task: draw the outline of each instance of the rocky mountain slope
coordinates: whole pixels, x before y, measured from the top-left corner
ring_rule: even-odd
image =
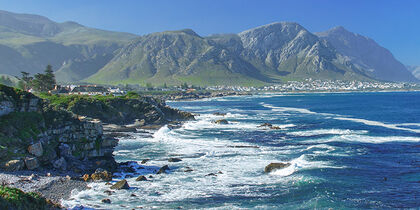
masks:
[[[33,73],[37,73],[43,71],[46,65],[50,64],[57,70],[56,74],[57,80],[67,82],[78,81],[95,73],[107,63],[117,53],[119,49],[135,36],[131,34],[106,31],[85,27],[73,22],[57,23],[41,16],[25,14],[18,14],[4,11],[0,11],[0,73],[8,74],[17,76],[22,71]]]
[[[343,61],[338,53],[325,41],[321,40],[296,23],[282,22],[263,26],[236,34],[216,35],[208,37],[201,37],[191,30],[173,31],[150,34],[137,39],[124,48],[101,70],[87,79],[88,82],[101,83],[144,83],[149,82],[161,84],[165,83],[172,84],[179,84],[185,81],[197,85],[221,85],[228,84],[255,85],[267,83],[279,82],[283,79],[300,79],[308,77],[330,79],[355,79],[366,80],[370,79],[364,72]]]
[[[415,77],[420,80],[420,66],[407,66],[407,68],[413,75]]]
[[[73,22],[56,23],[42,16],[12,13],[0,10],[0,74],[19,75],[21,71],[36,73],[43,71],[47,64],[53,65],[59,82],[76,82],[80,81],[103,84],[141,84],[152,83],[156,85],[179,85],[185,82],[196,85],[243,85],[247,86],[274,83],[290,80],[299,80],[307,78],[323,79],[408,81],[417,81],[400,62],[395,59],[390,52],[368,38],[347,31],[340,26],[325,32],[313,34],[297,23],[287,22],[274,23],[247,30],[238,34],[223,34],[201,37],[192,30],[168,31],[139,36],[124,33],[105,31],[86,27]]]
[[[336,27],[325,32],[316,33],[320,38],[328,41],[338,52],[344,56],[345,61],[353,63],[355,67],[366,72],[373,77],[380,80],[391,81],[416,82],[417,80],[410,73],[403,64],[396,60],[390,51],[382,47],[373,40],[367,37],[357,34],[348,31],[342,27]]]

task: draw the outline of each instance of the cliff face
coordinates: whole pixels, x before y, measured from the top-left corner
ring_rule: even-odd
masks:
[[[91,171],[99,167],[112,170],[117,166],[111,154],[118,141],[115,139],[103,136],[102,124],[99,120],[95,120],[81,117],[76,117],[72,113],[59,109],[53,107],[45,101],[29,93],[1,85],[0,85],[0,159],[1,167],[5,170],[19,170],[26,169],[33,170],[41,167],[54,168],[61,170],[72,170],[76,172]]]

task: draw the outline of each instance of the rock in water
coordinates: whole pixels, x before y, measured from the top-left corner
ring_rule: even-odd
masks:
[[[227,120],[223,119],[218,120],[214,121],[215,124],[229,124]]]
[[[143,175],[141,177],[140,175],[137,179],[136,177],[136,181],[147,181],[147,178]]]
[[[141,161],[141,164],[143,164],[147,163],[150,159],[145,159]]]
[[[120,190],[123,189],[129,189],[129,186],[126,180],[125,179],[120,181],[119,181],[110,187],[112,189]]]
[[[179,158],[178,158],[170,158],[169,157],[168,162],[179,162],[183,160]]]
[[[106,198],[107,199],[102,199],[102,203],[105,203],[110,204],[111,202],[111,200]]]
[[[166,173],[166,170],[170,170],[169,169],[168,165],[164,165],[166,166],[161,167],[157,173],[158,174]]]
[[[111,181],[112,179],[112,173],[109,172],[103,169],[99,168],[94,172],[96,173],[91,174],[91,177],[93,181]]]
[[[268,173],[274,170],[285,168],[291,165],[290,163],[270,163],[270,164],[266,166],[264,171],[267,173]]]
[[[214,113],[213,114],[213,115],[220,116],[225,116],[226,114],[227,113],[216,112]]]

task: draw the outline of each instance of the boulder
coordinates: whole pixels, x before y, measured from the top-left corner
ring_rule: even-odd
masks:
[[[143,175],[141,177],[140,175],[137,179],[136,177],[136,181],[147,181],[147,178]]]
[[[290,163],[270,163],[270,164],[266,166],[264,171],[267,173],[268,173],[274,170],[285,168],[291,165]]]
[[[229,124],[227,120],[223,119],[218,120],[214,121],[215,124]]]
[[[92,180],[91,179],[89,175],[90,174],[84,174],[82,178],[85,182]]]
[[[167,173],[166,172],[166,170],[169,170],[169,166],[167,165],[166,165],[162,167],[158,170],[157,174]]]
[[[37,158],[35,157],[26,157],[24,161],[27,169],[32,170],[33,170],[39,167],[39,163]]]
[[[104,203],[110,204],[111,202],[111,200],[107,198],[104,199],[103,198],[101,202]]]
[[[111,181],[112,179],[112,173],[109,172],[103,169],[99,168],[97,169],[96,169],[95,173],[91,174],[91,176],[90,176],[93,181]]]
[[[28,152],[31,154],[36,156],[37,157],[41,157],[43,154],[43,148],[41,142],[36,142],[38,143],[33,144],[28,147]]]
[[[53,167],[57,169],[63,170],[63,171],[67,169],[67,163],[65,159],[63,158],[65,157],[61,157],[61,158],[54,161],[53,163]]]
[[[120,190],[123,189],[129,189],[129,186],[126,180],[125,179],[120,181],[119,181],[110,187],[112,189]]]
[[[179,162],[183,160],[179,158],[178,158],[170,158],[169,157],[168,162]]]
[[[148,162],[149,161],[151,160],[149,159],[143,159],[141,162],[141,164],[144,164]]]
[[[272,127],[272,124],[268,123],[264,123],[258,126],[259,127]]]
[[[225,116],[226,114],[227,113],[216,112],[214,113],[213,114],[213,115],[220,116]]]
[[[23,169],[25,165],[24,162],[25,161],[19,160],[11,160],[7,162],[4,166],[7,171],[18,171]]]

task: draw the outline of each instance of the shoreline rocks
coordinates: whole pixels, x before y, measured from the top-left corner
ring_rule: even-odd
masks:
[[[110,187],[110,189],[120,190],[123,189],[128,189],[130,188],[128,184],[127,180],[123,179],[124,180],[119,181]]]
[[[276,170],[285,168],[291,165],[291,163],[271,163],[265,167],[264,172],[269,173]]]

